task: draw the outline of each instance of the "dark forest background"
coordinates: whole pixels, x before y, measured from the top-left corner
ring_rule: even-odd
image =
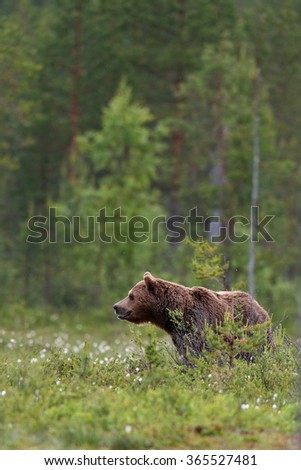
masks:
[[[94,310],[107,317],[112,316],[112,303],[127,294],[129,288],[148,270],[156,276],[189,285],[195,284],[191,267],[192,250],[186,243],[167,243],[163,224],[158,243],[111,242],[65,243],[63,223],[50,224],[48,236],[58,228],[58,243],[28,243],[28,220],[35,215],[48,217],[50,207],[55,207],[58,216],[79,217],[80,227],[74,221],[66,230],[84,235],[87,231],[87,216],[98,216],[99,209],[105,207],[109,215],[119,206],[126,217],[142,215],[150,221],[157,216],[187,215],[194,206],[203,217],[218,216],[222,227],[236,214],[250,219],[250,206],[255,203],[260,209],[260,219],[269,214],[275,216],[267,227],[275,242],[269,243],[260,236],[257,244],[222,242],[218,249],[229,261],[228,280],[231,288],[238,286],[251,290],[277,321],[284,320],[292,330],[297,312],[301,310],[300,285],[301,195],[300,191],[301,105],[301,3],[297,0],[215,0],[15,0],[0,0],[0,214],[1,308],[4,315],[37,309],[41,312],[80,311],[87,315]],[[238,235],[250,232],[250,227],[237,226]]]

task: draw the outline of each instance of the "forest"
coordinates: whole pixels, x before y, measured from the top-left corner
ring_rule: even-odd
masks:
[[[0,0],[0,287],[1,309],[0,348],[0,449],[114,449],[174,449],[300,449],[300,335],[297,331],[301,316],[301,184],[300,150],[301,146],[301,1],[291,0]],[[245,290],[255,297],[272,318],[273,341],[267,346],[267,324],[243,325],[229,314],[213,330],[204,322],[206,346],[184,364],[166,334],[150,325],[139,328],[117,319],[112,308],[147,271],[153,276],[190,287],[198,285],[217,290]],[[183,315],[179,310],[167,313],[179,330]],[[196,337],[181,330],[188,346]],[[23,468],[33,468],[29,461],[24,456]]]
[[[127,294],[129,288],[148,270],[158,277],[188,285],[195,285],[191,264],[193,251],[186,239],[211,241],[228,265],[227,288],[241,288],[252,292],[277,322],[283,322],[291,332],[301,308],[300,281],[301,199],[300,195],[301,101],[301,3],[297,0],[163,0],[15,0],[1,0],[0,19],[0,130],[0,186],[1,196],[0,211],[1,309],[5,315],[14,318],[17,311],[26,316],[37,310],[45,316],[62,312],[98,312],[98,318],[113,319],[112,304]]]

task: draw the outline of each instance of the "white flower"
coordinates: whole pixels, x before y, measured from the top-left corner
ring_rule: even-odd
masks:
[[[242,410],[245,410],[249,408],[249,404],[242,404],[241,407]]]
[[[125,427],[125,431],[126,433],[130,433],[132,431],[132,427],[130,425],[126,425]]]
[[[36,363],[38,361],[37,358],[32,358],[30,361],[30,363]]]
[[[55,346],[60,348],[61,347],[64,345],[64,341],[62,337],[58,336],[54,341],[54,344]]]
[[[276,403],[275,405],[274,403],[272,406],[273,409],[276,409],[277,407]]]
[[[4,396],[6,395],[6,391],[4,389],[1,393],[1,396],[5,397]]]

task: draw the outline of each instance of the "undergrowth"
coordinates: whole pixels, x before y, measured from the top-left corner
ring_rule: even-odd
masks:
[[[216,355],[209,352],[194,360],[194,367],[184,367],[179,362],[172,345],[152,327],[132,330],[130,343],[127,337],[119,337],[108,342],[91,335],[56,333],[50,336],[36,330],[19,333],[3,330],[0,334],[0,418],[1,448],[6,449],[101,449],[157,449],[180,448],[186,449],[235,448],[296,448],[299,374],[300,354],[296,345],[288,339],[279,327],[275,335],[276,348],[274,352],[266,348],[250,362],[238,358],[220,363]]]

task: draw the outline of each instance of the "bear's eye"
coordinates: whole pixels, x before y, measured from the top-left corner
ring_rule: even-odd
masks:
[[[134,300],[134,296],[131,292],[129,295],[129,298],[132,302]]]

